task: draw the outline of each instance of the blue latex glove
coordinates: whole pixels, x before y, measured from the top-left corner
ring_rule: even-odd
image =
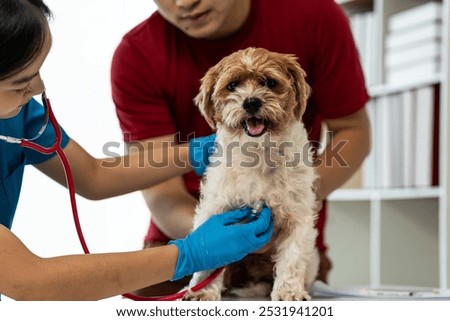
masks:
[[[198,271],[211,270],[221,267],[242,259],[247,255],[261,248],[269,242],[273,232],[273,223],[270,209],[264,206],[258,217],[252,216],[250,208],[239,209],[217,215],[214,215],[185,238],[168,242],[174,244],[178,247],[179,252],[174,275],[172,280],[177,280]],[[244,219],[250,219],[243,224]]]
[[[209,164],[209,157],[214,151],[215,140],[217,135],[215,133],[208,136],[192,138],[189,142],[189,155],[192,167],[193,167],[194,171],[197,175],[202,176],[206,170],[206,168]]]

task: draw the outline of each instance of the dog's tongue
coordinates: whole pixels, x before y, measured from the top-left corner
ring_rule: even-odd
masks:
[[[255,136],[261,134],[265,128],[265,126],[262,121],[261,121],[257,119],[253,118],[247,121],[247,127],[249,134]]]

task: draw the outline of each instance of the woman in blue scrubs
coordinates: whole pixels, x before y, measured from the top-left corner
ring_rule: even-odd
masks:
[[[175,280],[199,270],[213,269],[231,263],[260,248],[269,241],[272,231],[271,211],[265,207],[258,219],[245,224],[237,224],[250,214],[250,209],[242,209],[215,215],[197,230],[182,239],[165,246],[132,252],[78,255],[49,258],[41,258],[33,253],[10,231],[19,198],[25,164],[32,165],[54,180],[65,186],[65,176],[63,168],[56,154],[45,155],[0,139],[0,293],[17,300],[95,300],[117,295],[170,279]],[[51,46],[51,36],[47,21],[50,11],[42,0],[1,0],[0,8],[0,135],[23,138],[33,138],[42,126],[44,111],[42,105],[32,98],[45,90],[39,71],[47,56]],[[62,130],[62,146],[72,168],[77,193],[89,199],[102,199],[146,188],[178,175],[186,173],[193,169],[191,165],[179,168],[174,160],[174,154],[186,164],[192,163],[192,152],[187,144],[165,149],[150,151],[156,164],[166,158],[170,170],[159,170],[149,165],[145,168],[139,167],[139,154],[129,155],[127,161],[131,166],[102,167],[103,160],[93,158]],[[55,130],[49,125],[35,142],[44,146],[51,146],[55,140]],[[193,170],[202,172],[201,164]]]

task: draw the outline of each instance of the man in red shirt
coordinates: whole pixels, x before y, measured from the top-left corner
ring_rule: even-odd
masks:
[[[165,0],[155,0],[159,10],[125,35],[115,53],[112,65],[112,87],[113,97],[124,138],[130,147],[151,148],[172,142],[177,143],[186,141],[193,136],[203,136],[211,133],[211,129],[199,112],[192,100],[199,91],[200,80],[208,69],[232,52],[249,47],[262,47],[272,51],[297,55],[300,64],[307,74],[307,81],[313,90],[303,120],[309,131],[310,141],[319,141],[323,122],[333,134],[333,140],[318,158],[317,198],[324,201],[317,224],[319,232],[317,246],[321,254],[321,266],[318,278],[326,282],[331,265],[326,255],[327,248],[324,238],[326,211],[326,197],[345,182],[361,164],[370,150],[369,123],[364,106],[369,98],[366,90],[364,77],[346,15],[333,0]],[[165,245],[168,240],[185,236],[192,227],[192,219],[198,195],[199,179],[193,172],[143,191],[144,197],[151,212],[151,223],[145,242],[146,246]],[[161,294],[175,290],[166,284],[161,288],[143,294]]]

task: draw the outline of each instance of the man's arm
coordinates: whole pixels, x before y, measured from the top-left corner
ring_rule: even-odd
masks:
[[[317,171],[319,178],[316,187],[316,191],[318,199],[323,199],[327,198],[329,194],[344,184],[357,170],[361,165],[366,156],[369,154],[371,145],[370,136],[370,122],[365,108],[363,108],[353,114],[340,118],[326,120],[327,128],[333,134],[323,154],[317,160],[318,164]]]
[[[145,200],[154,221],[161,231],[167,236],[172,239],[184,237],[192,229],[194,212],[197,200],[186,190],[182,176],[179,176],[142,191]],[[174,136],[163,136],[154,139],[128,144],[129,148],[137,145],[144,146],[148,149],[155,148],[159,148],[170,143],[174,143]]]
[[[170,238],[176,238],[185,237],[192,227],[194,211],[197,201],[186,189],[181,175],[187,173],[192,170],[189,158],[188,144],[174,145],[168,145],[174,140],[174,136],[166,136],[151,140],[135,142],[128,144],[129,154],[123,157],[119,157],[103,159],[95,159],[73,140],[63,149],[69,161],[73,174],[77,193],[89,199],[102,199],[140,190],[142,190],[143,194],[154,220],[163,233]],[[55,156],[48,160],[36,166],[40,171],[66,187],[65,174],[59,159]]]

